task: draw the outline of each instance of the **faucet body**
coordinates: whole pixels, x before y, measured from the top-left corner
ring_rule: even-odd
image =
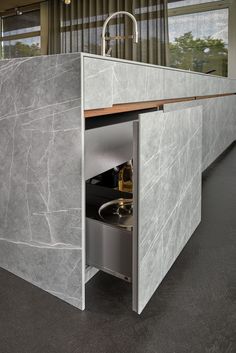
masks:
[[[137,22],[134,16],[130,13],[126,11],[119,11],[110,15],[105,21],[103,25],[102,32],[101,54],[103,56],[107,56],[106,51],[106,40],[117,39],[133,38],[133,42],[136,43],[138,43],[138,27]],[[121,14],[126,15],[130,17],[132,19],[133,23],[133,35],[128,37],[123,37],[119,36],[115,37],[111,37],[107,39],[106,38],[106,28],[108,24],[109,21],[113,18]]]

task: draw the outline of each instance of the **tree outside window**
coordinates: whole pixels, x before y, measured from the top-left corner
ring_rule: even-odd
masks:
[[[185,0],[187,1],[170,1],[169,6],[169,56],[169,64],[171,67],[223,76],[227,76],[228,66],[228,9],[223,2],[221,2],[222,8],[220,9],[214,5],[214,1]]]
[[[170,66],[172,67],[194,71],[201,72],[210,73],[218,75],[227,76],[227,68],[228,50],[225,45],[222,39],[214,39],[210,37],[204,38],[194,38],[191,32],[188,32],[177,38],[176,37],[174,42],[170,43],[169,47],[170,51]]]

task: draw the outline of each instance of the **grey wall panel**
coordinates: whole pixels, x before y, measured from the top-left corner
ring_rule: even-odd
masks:
[[[113,102],[113,81],[114,77],[113,72],[114,62],[101,59],[88,58],[83,62],[84,68],[84,73],[86,73],[84,76],[84,105],[85,109],[92,109],[101,108],[105,107],[112,106]]]
[[[203,100],[202,104],[203,110],[203,151],[202,170],[204,170],[226,149],[232,142],[236,140],[236,95],[232,96],[221,97],[207,100]]]
[[[37,286],[79,308],[83,307],[82,297],[81,295],[82,291],[81,270],[82,265],[81,252],[79,248],[60,246],[54,247],[37,243],[29,242],[15,242],[3,240],[0,240],[0,263],[2,267],[11,272]]]
[[[84,216],[83,157],[83,142],[84,126],[81,113],[81,93],[80,54],[47,56],[5,61],[1,61],[0,72],[0,93],[1,97],[0,114],[0,266],[68,302],[82,309],[84,308]]]
[[[134,281],[133,285],[134,297],[133,309],[139,313],[141,312],[164,277],[200,221],[201,207],[200,201],[201,197],[201,152],[202,130],[202,113],[200,107],[168,113],[158,112],[148,113],[140,115],[134,131],[138,142],[134,154],[135,178],[135,191],[134,195],[135,203],[135,220],[133,248],[134,252]]]
[[[84,105],[85,109],[90,109],[110,107],[114,104],[149,101],[173,98],[179,98],[197,96],[212,95],[226,93],[236,93],[236,80],[198,73],[141,63],[96,56],[97,55],[82,54],[84,62]]]
[[[164,98],[163,82],[164,80],[164,70],[157,67],[150,67],[142,65],[131,64],[116,62],[113,69],[113,104],[116,104],[128,102],[133,102],[155,100],[157,97]]]
[[[227,96],[200,100],[196,101],[168,104],[164,106],[164,111],[174,111],[177,109],[182,109],[197,106],[202,106],[203,114],[202,148],[202,172],[236,139],[236,94],[231,96]]]

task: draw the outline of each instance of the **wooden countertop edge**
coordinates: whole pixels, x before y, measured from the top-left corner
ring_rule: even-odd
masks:
[[[141,102],[126,103],[116,104],[111,107],[88,110],[84,110],[84,116],[86,119],[105,115],[108,115],[121,113],[133,111],[157,108],[165,104],[189,101],[205,99],[220,97],[227,96],[235,95],[236,93],[226,93],[224,94],[211,95],[203,96],[198,96],[181,98],[177,98],[160,100]]]

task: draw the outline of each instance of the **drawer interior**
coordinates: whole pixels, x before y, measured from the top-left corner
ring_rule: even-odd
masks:
[[[132,159],[133,153],[133,122],[137,120],[139,115],[143,112],[149,112],[157,110],[157,108],[135,111],[91,118],[85,120],[85,178],[86,180],[93,177],[127,161]]]
[[[85,131],[85,178],[86,180],[104,172],[131,159],[132,159],[133,149],[133,122],[125,122],[119,124],[106,126],[90,129]]]
[[[125,198],[132,199],[132,194],[118,191],[111,188],[86,183],[86,264],[128,281],[132,281],[132,230],[112,225],[105,222],[99,217],[99,208],[105,203],[120,198]]]

